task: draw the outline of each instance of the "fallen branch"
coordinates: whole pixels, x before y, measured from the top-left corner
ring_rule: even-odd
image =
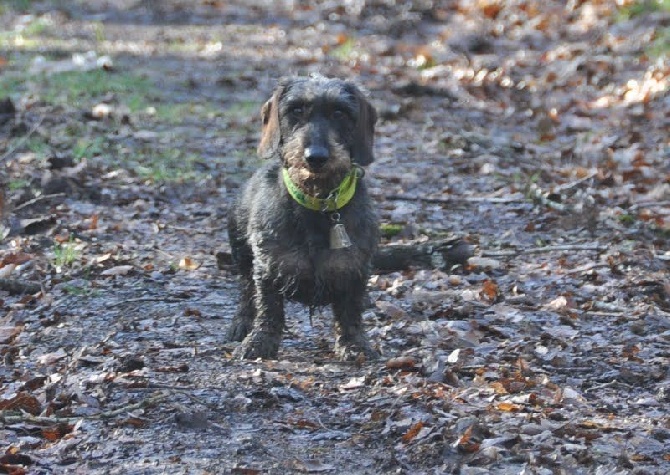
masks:
[[[4,278],[0,278],[0,290],[3,290],[7,292],[11,295],[34,294],[41,291],[41,285],[39,284],[17,280]]]
[[[381,246],[373,259],[373,267],[376,273],[386,273],[411,268],[448,269],[455,265],[464,265],[470,257],[474,256],[474,247],[458,238],[432,240],[421,243],[400,244]]]
[[[387,273],[409,269],[410,267],[428,269],[448,269],[456,265],[464,265],[470,257],[474,256],[474,247],[459,238],[448,238],[427,241],[420,243],[397,244],[381,246],[373,258],[372,265],[375,273]],[[219,250],[216,255],[218,269],[236,273],[237,269],[229,252]]]
[[[43,200],[47,200],[52,198],[63,197],[67,195],[64,193],[55,193],[53,194],[42,195],[15,206],[13,210],[15,212],[22,209],[33,205]]]

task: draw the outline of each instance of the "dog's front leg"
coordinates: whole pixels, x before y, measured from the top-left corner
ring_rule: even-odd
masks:
[[[341,360],[354,360],[358,358],[361,353],[368,359],[376,359],[380,356],[376,350],[372,348],[363,328],[362,315],[364,293],[356,291],[349,291],[346,295],[344,294],[333,300],[332,307],[335,318],[335,327],[336,337],[335,352]]]
[[[259,358],[272,359],[277,357],[285,322],[283,297],[276,289],[273,280],[265,276],[256,275],[254,279],[255,287],[255,298],[256,316],[254,320],[252,330],[234,352],[235,357],[246,359],[254,359]]]

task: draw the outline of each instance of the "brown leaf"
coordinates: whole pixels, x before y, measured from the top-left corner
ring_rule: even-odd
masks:
[[[496,0],[481,0],[478,2],[478,6],[484,16],[490,19],[495,19],[499,14],[502,9],[502,3]]]
[[[501,402],[495,407],[500,410],[504,412],[516,412],[522,409],[522,407],[516,404],[508,402]]]
[[[423,427],[423,423],[424,422],[420,421],[410,427],[408,431],[402,436],[402,440],[404,443],[408,443],[412,441],[418,434]]]
[[[33,391],[42,387],[43,387],[45,382],[47,378],[44,376],[37,376],[32,378],[24,383],[21,389],[23,391]]]
[[[7,255],[3,256],[2,260],[0,262],[0,267],[7,266],[5,265],[12,264],[19,265],[29,261],[33,258],[33,255],[20,252],[15,253],[11,253]]]
[[[13,398],[0,400],[0,410],[23,411],[27,412],[33,415],[38,415],[41,411],[41,405],[37,398],[25,392],[18,392]]]
[[[125,425],[130,426],[136,428],[142,428],[146,426],[148,422],[144,419],[136,417],[129,417],[120,423],[120,425]]]
[[[184,311],[184,316],[202,317],[202,312],[198,309],[187,307]]]
[[[302,429],[306,429],[313,430],[319,428],[319,426],[316,422],[310,421],[306,419],[300,419],[296,420],[290,421],[291,424],[296,427]]]
[[[416,364],[416,360],[414,358],[405,356],[407,357],[398,357],[389,359],[386,363],[386,369],[410,369],[414,368]]]
[[[0,344],[8,344],[21,332],[24,327],[22,326],[0,326]]]
[[[480,296],[485,300],[491,303],[495,302],[500,294],[499,288],[496,282],[488,279],[483,282],[482,290],[480,292]]]
[[[480,444],[470,439],[472,438],[473,424],[466,429],[463,433],[456,441],[452,446],[456,448],[460,451],[467,453],[473,453],[479,451]]]
[[[66,435],[72,432],[75,426],[65,423],[61,423],[56,425],[48,427],[42,429],[42,436],[46,439],[50,441],[55,441],[60,439]]]

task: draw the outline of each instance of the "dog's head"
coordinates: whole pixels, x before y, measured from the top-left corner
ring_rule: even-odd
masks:
[[[307,192],[324,192],[327,187],[338,183],[354,164],[367,165],[373,161],[373,138],[376,119],[376,111],[361,91],[353,82],[319,76],[284,79],[280,81],[271,98],[262,107],[262,135],[258,150],[259,156],[263,158],[279,156],[291,174],[293,180]]]

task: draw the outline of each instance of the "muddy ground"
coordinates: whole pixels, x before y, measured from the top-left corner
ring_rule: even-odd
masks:
[[[24,1],[0,4],[0,106],[0,147],[4,200],[0,277],[0,384],[0,474],[112,473],[563,474],[662,474],[670,472],[670,295],[669,24],[668,2],[553,1],[331,2],[299,1]],[[366,175],[383,224],[385,246],[454,238],[471,245],[475,255],[467,263],[439,268],[410,268],[372,276],[365,323],[382,360],[341,363],[333,355],[330,309],[321,309],[312,317],[301,305],[288,306],[288,329],[277,361],[237,361],[223,336],[235,310],[238,286],[229,258],[225,223],[230,203],[244,181],[258,166],[259,110],[279,76],[314,73],[358,79],[379,111],[374,162]]]

